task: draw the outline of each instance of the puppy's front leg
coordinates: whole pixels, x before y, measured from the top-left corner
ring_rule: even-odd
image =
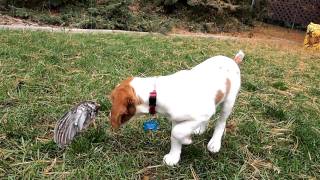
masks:
[[[166,155],[164,157],[164,162],[168,165],[172,166],[177,164],[179,161],[181,152],[182,144],[192,144],[191,135],[196,128],[203,122],[201,121],[197,121],[193,120],[195,121],[185,121],[174,125],[172,129],[171,136],[171,147],[170,152]]]
[[[171,148],[169,153],[165,155],[163,160],[165,164],[166,164],[170,166],[174,166],[175,165],[179,162],[180,158],[181,151],[182,145],[182,143],[171,134]]]
[[[193,132],[193,134],[200,135],[204,133],[207,127],[208,122],[206,121],[204,121],[204,122],[200,124],[200,126],[196,128]]]

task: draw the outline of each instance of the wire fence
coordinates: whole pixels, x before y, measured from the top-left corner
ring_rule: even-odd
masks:
[[[293,26],[295,25],[299,25],[305,27],[311,22],[316,23],[320,23],[320,0],[268,0],[267,11],[267,15],[269,19],[282,22],[291,24]]]

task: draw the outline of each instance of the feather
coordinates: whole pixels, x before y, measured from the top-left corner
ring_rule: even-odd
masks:
[[[57,143],[59,147],[63,148],[70,144],[71,142],[77,134],[88,127],[94,120],[97,115],[100,105],[94,102],[90,101],[85,101],[80,103],[75,106],[69,111],[64,114],[64,115],[57,123],[54,130],[54,142],[56,142]]]

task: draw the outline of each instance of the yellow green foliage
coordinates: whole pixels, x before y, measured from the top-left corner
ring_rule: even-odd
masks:
[[[307,28],[307,31],[306,36],[304,40],[304,43],[305,47],[311,48],[316,50],[320,50],[320,24],[310,23]]]

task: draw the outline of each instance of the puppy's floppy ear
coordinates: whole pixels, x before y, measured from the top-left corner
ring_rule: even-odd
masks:
[[[127,100],[127,104],[128,102],[127,107],[127,112],[129,116],[133,116],[134,115],[136,111],[136,107],[135,107],[137,103],[134,97],[128,97]]]
[[[126,98],[126,110],[124,114],[122,114],[121,119],[121,124],[122,124],[128,121],[129,120],[135,115],[136,111],[136,102],[134,98],[134,97],[130,97],[132,96]]]

